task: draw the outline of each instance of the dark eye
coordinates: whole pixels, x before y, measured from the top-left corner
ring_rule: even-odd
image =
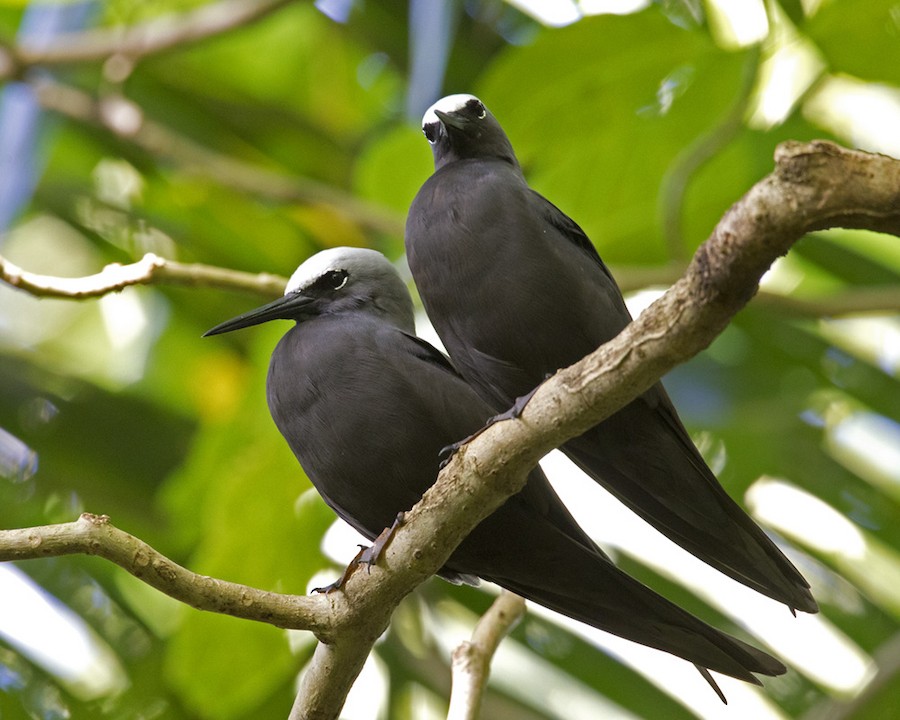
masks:
[[[423,133],[428,141],[433,144],[437,141],[439,123],[431,123],[423,126]]]
[[[478,119],[484,119],[486,115],[486,107],[478,100],[473,98],[466,103],[466,111]]]
[[[322,284],[324,287],[335,290],[341,289],[346,283],[349,277],[349,273],[344,270],[327,271],[319,280],[318,282]]]

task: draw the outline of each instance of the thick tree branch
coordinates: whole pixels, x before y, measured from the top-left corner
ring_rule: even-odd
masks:
[[[0,79],[7,77],[14,71],[20,72],[26,67],[66,64],[90,61],[103,61],[114,55],[126,56],[131,60],[189,45],[252,23],[287,5],[292,0],[223,0],[183,13],[166,15],[135,26],[123,28],[100,28],[69,34],[55,36],[50,47],[30,47],[26,44],[12,48],[4,48],[8,58],[6,66],[0,66]]]
[[[477,623],[471,640],[461,644],[453,651],[451,668],[453,683],[447,720],[477,720],[482,702],[482,697],[487,684],[492,659],[501,641],[518,623],[525,614],[525,600],[516,594],[503,590],[485,614]]]
[[[391,598],[407,580],[414,581],[427,568],[439,568],[469,531],[524,485],[526,474],[547,452],[598,423],[642,393],[673,367],[706,348],[753,295],[765,270],[807,231],[837,226],[886,231],[900,236],[900,160],[848,150],[827,142],[791,143],[781,145],[776,154],[776,170],[757,184],[726,213],[707,242],[698,250],[684,277],[618,336],[576,364],[559,372],[539,387],[519,419],[494,424],[459,450],[395,533],[383,556],[385,562],[364,581],[368,591]],[[294,718],[337,717],[346,681],[331,681],[332,675],[321,671],[317,699],[332,698],[326,707],[298,697]],[[352,577],[343,597],[355,608],[356,576]],[[357,646],[358,658],[368,651]]]
[[[537,390],[519,419],[497,423],[463,446],[395,532],[378,565],[368,573],[353,573],[343,591],[326,596],[334,624],[316,633],[325,643],[317,649],[292,714],[296,718],[337,718],[348,688],[399,601],[438,569],[472,528],[524,485],[526,474],[544,454],[604,419],[656,382],[662,375],[707,346],[756,292],[758,281],[771,263],[807,232],[828,227],[862,228],[900,235],[900,160],[843,149],[829,142],[807,143],[786,143],[777,150],[775,171],[756,185],[728,211],[678,282],[621,334],[578,363],[557,373]]]

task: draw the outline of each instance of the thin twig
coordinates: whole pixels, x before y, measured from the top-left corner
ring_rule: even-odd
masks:
[[[66,278],[30,273],[0,255],[0,281],[37,297],[77,300],[99,297],[135,285],[167,284],[248,292],[274,298],[282,293],[287,281],[284,277],[267,273],[251,273],[201,264],[184,264],[148,253],[139,261],[127,265],[111,264],[96,274],[75,278]],[[900,312],[900,287],[884,287],[855,289],[816,298],[801,298],[760,290],[754,299],[754,305],[797,317],[835,317],[854,314]],[[627,292],[651,285],[670,285],[678,279],[675,266],[659,268],[631,268],[614,274],[624,276],[623,285]]]
[[[769,292],[759,291],[753,301],[754,306],[772,310],[779,313],[798,317],[817,318],[839,317],[851,315],[895,313],[900,312],[900,287],[892,286],[880,286],[842,291],[819,297],[800,297]]]
[[[307,597],[269,592],[243,585],[193,573],[163,555],[141,540],[113,526],[107,516],[84,513],[74,522],[20,529],[0,530],[0,562],[79,554],[96,555],[111,561],[158,590],[194,608],[272,624],[284,628],[309,630],[318,633],[327,631],[334,624],[328,601],[318,596]]]
[[[127,265],[113,264],[106,266],[101,272],[88,276],[76,278],[63,278],[36,274],[24,270],[0,255],[0,280],[16,288],[36,296],[77,300],[98,297],[114,292],[118,292],[129,286],[161,283],[252,292],[271,297],[281,295],[287,282],[285,278],[269,273],[254,274],[199,264],[185,264],[170,260],[148,253],[141,260]]]
[[[525,614],[525,600],[516,594],[503,590],[500,595],[477,623],[470,641],[464,642],[453,651],[451,661],[452,689],[447,720],[476,720],[479,715],[483,695],[486,688],[492,659],[502,639],[511,632]]]

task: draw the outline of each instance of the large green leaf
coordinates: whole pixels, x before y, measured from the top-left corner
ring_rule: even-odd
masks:
[[[405,102],[413,42],[408,3],[373,0],[354,4],[345,24],[328,19],[310,3],[292,3],[257,23],[139,60],[119,84],[114,63],[88,62],[53,67],[54,77],[98,99],[123,95],[137,104],[145,119],[175,133],[149,149],[67,113],[46,116],[34,152],[4,137],[8,173],[35,170],[39,187],[4,243],[31,220],[52,220],[29,242],[28,269],[62,276],[89,273],[152,251],[182,260],[287,275],[309,254],[333,244],[369,244],[398,257],[402,238],[366,228],[346,209],[357,198],[400,216],[431,169],[430,150]],[[38,453],[38,472],[29,478],[0,477],[0,519],[5,527],[72,519],[81,508],[103,513],[193,570],[265,588],[303,593],[310,575],[325,564],[318,545],[333,516],[314,492],[272,422],[265,405],[265,366],[283,326],[200,340],[203,330],[264,300],[253,295],[187,287],[139,291],[146,330],[141,379],[109,382],[125,363],[98,302],[24,301],[10,289],[0,304],[0,426]],[[750,130],[733,121],[710,159],[684,178],[679,170],[746,92],[744,70],[754,70],[755,53],[722,51],[704,28],[701,0],[668,1],[634,15],[592,17],[561,29],[544,28],[505,2],[458,2],[447,71],[434,87],[481,95],[508,131],[531,183],[585,227],[608,261],[656,264],[670,259],[659,209],[663,192],[684,199],[674,210],[687,251],[707,236],[723,212],[771,168],[777,142],[822,136],[797,113],[772,130]],[[858,528],[890,563],[855,566],[812,549],[797,556],[814,583],[824,618],[874,657],[900,630],[891,595],[860,573],[893,573],[900,534],[897,494],[834,452],[827,410],[836,407],[896,423],[900,392],[888,345],[876,354],[846,341],[829,321],[799,320],[760,303],[749,307],[707,352],[668,376],[667,385],[688,427],[714,453],[726,491],[739,500],[760,475],[777,475],[826,502]],[[0,649],[0,680],[28,675],[22,688],[0,691],[2,717],[24,717],[22,697],[61,698],[73,717],[262,718],[287,716],[295,677],[313,639],[254,624],[180,608],[116,567],[95,558],[63,558],[23,565],[32,578],[79,613],[116,652],[132,683],[121,696],[86,703],[68,695],[63,685],[7,648]],[[378,652],[390,675],[390,717],[419,719],[423,692],[441,709],[449,690],[447,639],[435,637],[430,612],[483,612],[489,596],[434,580],[403,604]],[[560,690],[549,677],[566,677],[636,716],[682,718],[690,712],[648,680],[555,624],[529,615],[511,641],[551,670],[526,679],[550,699]],[[823,53],[829,72],[900,85],[897,0],[826,0],[800,27]],[[832,232],[803,240],[782,267],[797,297],[830,296],[862,286],[895,287],[900,266],[900,243],[885,235]],[[794,670],[762,691],[789,717],[819,717],[842,701]],[[681,584],[623,556],[623,569],[717,625],[732,630],[731,621]],[[253,169],[319,182],[342,199],[327,206],[268,192]],[[101,5],[99,24],[133,23],[202,2],[115,0]],[[560,714],[494,683],[482,716],[533,720]],[[889,679],[883,691],[856,699],[855,718],[889,717],[899,685]],[[4,43],[12,45],[25,5],[18,1],[0,7]],[[796,22],[814,3],[781,0]],[[110,197],[110,171],[136,184]],[[11,329],[25,325],[43,340],[24,344]]]
[[[832,72],[850,74],[866,80],[885,82],[900,85],[900,14],[895,0],[833,0],[824,3],[822,8],[807,23],[805,30],[825,56]]]
[[[212,416],[196,435],[194,447],[184,466],[168,481],[168,506],[184,543],[197,544],[188,565],[197,572],[269,590],[304,594],[310,577],[326,564],[319,547],[322,536],[335,517],[316,494],[304,493],[311,486],[268,415],[264,390],[265,369],[275,333],[262,331],[252,344],[255,350],[248,375],[206,376],[219,393],[235,392],[227,384],[238,383],[236,402],[211,408]],[[284,632],[273,627],[191,611],[170,644],[166,665],[167,675],[189,706],[209,718],[234,718],[259,704],[299,669]]]
[[[661,184],[673,161],[693,141],[719,122],[738,96],[744,53],[730,53],[716,47],[704,31],[679,29],[653,9],[634,15],[592,17],[569,27],[543,33],[532,46],[508,48],[480,81],[477,91],[507,131],[531,184],[584,227],[608,262],[649,263],[666,261],[667,256],[659,221],[658,200]],[[729,188],[709,190],[718,195]]]

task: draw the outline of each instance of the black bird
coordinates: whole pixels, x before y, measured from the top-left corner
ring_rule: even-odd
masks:
[[[618,286],[588,237],[574,221],[528,186],[506,133],[484,104],[472,95],[451,95],[435,103],[423,117],[423,131],[433,150],[435,171],[415,196],[406,223],[406,247],[410,268],[426,310],[457,370],[498,413],[531,392],[550,374],[577,361],[619,333],[632,320]],[[691,440],[662,384],[658,383],[626,407],[560,448],[583,470],[643,518],[689,552],[742,583],[795,609],[814,613],[818,609],[804,578],[746,513],[727,495]]]
[[[293,275],[283,298],[214,327],[206,335],[222,333],[276,319],[292,320],[297,324],[281,339],[272,356],[267,382],[268,405],[276,424],[324,500],[338,515],[371,540],[393,522],[398,513],[413,506],[438,475],[441,448],[479,429],[492,412],[438,350],[415,336],[410,294],[392,265],[379,252],[337,247],[319,253],[303,263]],[[752,673],[779,675],[786,671],[781,662],[743,642],[714,629],[620,571],[576,523],[537,467],[524,488],[484,521],[457,548],[439,574],[452,581],[474,584],[482,577],[565,615],[612,633],[692,661],[722,697],[706,668],[759,685]]]

